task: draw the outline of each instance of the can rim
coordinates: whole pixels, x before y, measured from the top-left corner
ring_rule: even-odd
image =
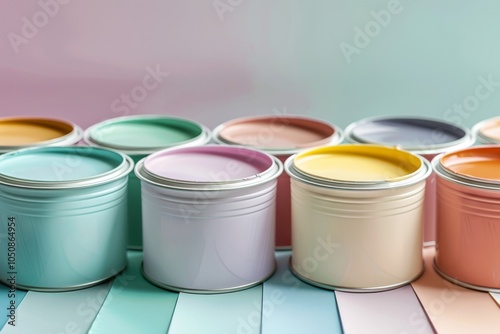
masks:
[[[386,115],[388,116],[381,116],[369,117],[352,123],[347,126],[345,130],[346,138],[347,141],[353,143],[364,143],[384,145],[389,145],[385,143],[366,141],[358,137],[354,134],[354,130],[360,125],[383,120],[412,120],[436,122],[448,127],[454,127],[464,132],[465,135],[461,138],[450,142],[441,144],[413,146],[394,145],[413,153],[426,155],[439,154],[446,150],[452,150],[471,146],[475,141],[475,134],[466,127],[456,124],[447,123],[437,118],[432,117],[410,116],[398,116],[396,115],[392,116]]]
[[[316,118],[297,115],[287,115],[283,116],[277,115],[257,115],[255,116],[241,117],[227,121],[217,126],[212,132],[212,138],[215,143],[236,146],[241,146],[254,148],[273,155],[289,155],[297,153],[306,148],[319,146],[340,144],[344,139],[344,131],[338,126],[332,123]],[[312,142],[302,146],[298,147],[272,148],[268,147],[255,145],[243,145],[240,143],[225,139],[220,134],[222,130],[236,123],[254,120],[274,118],[289,118],[314,122],[330,127],[333,131],[332,136],[323,139],[319,141]]]
[[[207,143],[211,140],[211,131],[205,126],[193,120],[185,118],[162,115],[148,114],[150,115],[141,115],[123,116],[110,119],[95,124],[86,129],[83,134],[83,140],[87,145],[92,146],[112,149],[127,154],[135,154],[139,155],[150,154],[162,149],[173,147],[182,147],[199,145],[203,145]],[[92,133],[100,128],[109,126],[118,122],[140,120],[153,120],[158,119],[170,121],[180,121],[188,123],[199,128],[201,132],[199,135],[193,138],[168,145],[164,145],[151,147],[132,147],[124,145],[116,145],[108,144],[103,141],[99,141],[92,137]]]
[[[74,123],[70,121],[63,119],[50,117],[30,116],[14,116],[12,117],[6,117],[0,118],[0,122],[13,120],[14,121],[50,121],[71,126],[72,131],[60,137],[58,137],[48,140],[37,142],[32,144],[13,146],[0,146],[0,154],[22,149],[34,147],[59,146],[66,146],[73,145],[79,142],[83,137],[83,131],[81,127]]]
[[[500,123],[500,116],[496,116],[488,119],[486,119],[477,123],[472,127],[472,131],[475,135],[478,141],[482,143],[483,144],[499,144],[500,140],[497,140],[486,135],[481,131],[484,126],[489,123],[496,120]]]
[[[433,262],[433,266],[438,275],[450,282],[463,287],[470,289],[487,292],[500,293],[500,288],[490,288],[485,286],[481,286],[465,282],[458,279],[452,277],[447,274],[440,268],[439,267],[437,263],[436,257],[434,257]]]
[[[74,146],[70,147],[39,147],[22,149],[7,153],[1,156],[0,160],[7,159],[13,156],[31,152],[44,151],[49,149],[66,150],[70,148],[73,150],[87,150],[89,149],[110,152],[119,155],[122,159],[120,164],[114,168],[104,173],[102,173],[93,177],[88,177],[74,180],[60,181],[39,181],[7,176],[0,172],[0,184],[19,188],[40,189],[68,189],[89,187],[114,181],[129,174],[132,170],[134,165],[133,160],[128,156],[118,151],[103,148],[79,146]]]
[[[406,152],[420,159],[421,165],[417,171],[408,177],[395,181],[371,182],[343,181],[328,179],[314,178],[308,175],[301,173],[295,167],[293,162],[297,154],[291,156],[285,161],[284,168],[287,174],[293,179],[309,185],[325,188],[329,188],[347,190],[376,190],[400,188],[416,184],[428,178],[432,171],[430,162],[418,155],[410,152]],[[367,145],[365,144],[356,144],[359,145]]]
[[[194,182],[164,178],[162,178],[148,172],[144,167],[144,163],[147,157],[144,158],[137,162],[134,169],[135,174],[140,180],[150,184],[164,188],[179,190],[196,191],[204,190],[205,191],[214,191],[227,190],[242,189],[259,185],[269,182],[278,178],[283,173],[283,165],[279,159],[264,152],[260,152],[269,156],[273,162],[272,166],[266,171],[267,173],[261,175],[250,179],[241,179],[230,182]]]

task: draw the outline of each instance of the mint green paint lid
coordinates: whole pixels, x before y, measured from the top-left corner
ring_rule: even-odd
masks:
[[[140,116],[128,116],[110,119],[95,125],[85,131],[84,138],[87,144],[115,149],[119,150],[125,153],[136,154],[148,154],[161,149],[176,146],[206,144],[210,139],[210,134],[208,129],[202,125],[187,119],[158,115],[142,115]]]

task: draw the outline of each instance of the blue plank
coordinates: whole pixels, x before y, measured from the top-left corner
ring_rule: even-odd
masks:
[[[130,334],[143,333],[166,333],[168,329],[175,307],[177,301],[178,293],[167,291],[159,288],[151,284],[144,279],[140,271],[142,256],[142,252],[132,251],[128,251],[128,265],[125,271],[116,278],[107,297],[89,331],[92,334],[111,333]]]
[[[342,333],[342,327],[341,325],[334,292],[314,287],[303,282],[294,277],[288,268],[288,263],[291,252],[282,252],[276,252],[278,266],[277,270],[273,276],[263,284],[262,325],[262,334],[267,334],[284,333],[291,334],[295,333],[299,334],[308,333]]]

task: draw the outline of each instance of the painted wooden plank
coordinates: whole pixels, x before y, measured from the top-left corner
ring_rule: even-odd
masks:
[[[122,334],[133,333],[166,333],[168,329],[175,307],[177,301],[178,293],[173,292],[161,289],[151,284],[144,279],[140,271],[142,256],[142,252],[132,251],[128,251],[128,265],[125,271],[121,275],[117,276],[110,291],[89,331],[90,334],[113,333],[118,333]]]

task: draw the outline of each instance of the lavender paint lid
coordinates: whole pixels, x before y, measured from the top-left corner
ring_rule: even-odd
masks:
[[[417,117],[384,116],[380,117],[369,118],[350,124],[346,129],[346,137],[348,141],[358,143],[368,143],[393,146],[397,146],[402,149],[421,154],[436,154],[444,151],[471,146],[475,140],[474,136],[467,128],[440,120],[431,118]]]

